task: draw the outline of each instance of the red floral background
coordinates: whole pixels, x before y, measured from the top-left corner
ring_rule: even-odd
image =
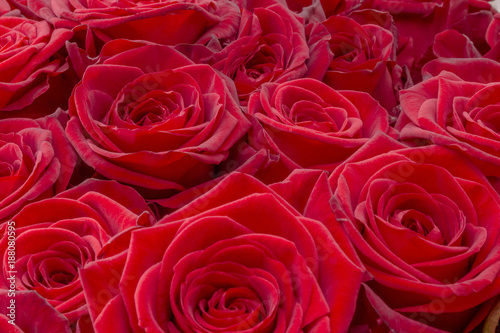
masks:
[[[498,332],[500,328],[500,12],[500,1],[474,0],[79,0],[0,0],[0,332],[97,333],[285,332],[289,333],[360,332]]]

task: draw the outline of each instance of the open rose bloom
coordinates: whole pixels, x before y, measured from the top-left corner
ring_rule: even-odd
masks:
[[[500,329],[500,1],[476,0],[77,0],[0,0],[0,332],[82,333],[498,333]]]

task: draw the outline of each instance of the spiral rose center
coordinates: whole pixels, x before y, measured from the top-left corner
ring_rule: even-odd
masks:
[[[342,60],[346,62],[354,62],[358,57],[362,56],[362,60],[365,61],[371,58],[370,49],[368,42],[359,36],[350,36],[346,33],[342,33],[334,36],[330,42],[329,46],[336,60]]]
[[[424,236],[424,237],[428,235],[434,228],[432,220],[426,215],[414,210],[407,210],[405,211],[396,211],[392,219],[391,219],[393,224],[399,224],[404,227],[415,232]]]
[[[11,30],[11,31],[7,33],[2,35],[0,39],[0,52],[4,52],[15,46],[16,47],[20,47],[25,46],[30,44],[30,40],[29,39],[26,35],[14,30]],[[29,26],[25,24],[25,28],[29,29]]]
[[[266,45],[261,45],[256,52],[244,66],[244,68],[242,69],[251,80],[258,80],[262,76],[273,72],[277,61],[276,56],[274,50],[270,47]]]
[[[191,118],[194,108],[200,104],[199,95],[195,88],[191,85],[183,84],[167,73],[163,76],[147,75],[130,84],[124,88],[120,96],[116,100],[115,113],[120,120],[113,118],[109,121],[113,123],[120,123],[124,122],[138,126],[145,127],[157,124],[163,124],[167,122],[181,126]]]
[[[245,288],[231,288],[226,290],[220,289],[216,291],[209,301],[204,300],[200,301],[200,309],[203,314],[203,319],[208,320],[221,316],[229,321],[234,321],[233,325],[244,316],[248,320],[248,315],[257,322],[261,320],[265,315],[265,311],[254,292]]]
[[[40,284],[49,287],[62,287],[70,283],[76,279],[78,275],[78,271],[79,263],[74,260],[64,260],[60,258],[48,258],[34,265],[33,268],[38,267],[34,272],[33,279]]]
[[[492,131],[500,135],[500,111],[500,107],[496,105],[493,106],[489,106],[483,109],[475,110],[470,115],[472,121],[476,122],[484,128],[490,129]],[[474,132],[478,132],[468,124],[467,129],[474,133]]]

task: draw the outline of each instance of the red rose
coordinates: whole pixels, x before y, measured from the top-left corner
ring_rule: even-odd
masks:
[[[36,120],[21,118],[0,119],[0,221],[4,221],[10,216],[21,209],[25,204],[50,197],[66,189],[74,169],[77,157],[65,135],[63,127],[67,121],[67,116],[60,111],[52,115]]]
[[[34,291],[15,291],[15,296],[11,295],[8,290],[0,290],[0,330],[3,332],[15,333],[34,332],[47,332],[70,333],[71,331],[68,320],[50,305],[47,301]]]
[[[396,90],[400,82],[400,72],[393,72],[396,57],[394,36],[390,31],[374,23],[360,24],[351,18],[342,16],[331,16],[330,18],[309,28],[310,30],[308,43],[311,49],[311,57],[308,62],[309,70],[307,76],[321,80],[335,89],[354,90],[368,92],[387,109],[390,110],[397,105]],[[377,17],[381,17],[383,13],[373,12]]]
[[[267,172],[282,180],[291,170],[298,168],[317,168],[331,171],[367,142],[369,138],[379,131],[393,135],[394,130],[389,126],[387,111],[382,108],[375,100],[366,93],[354,91],[336,91],[322,82],[311,79],[299,79],[279,84],[274,83],[264,85],[259,93],[252,95],[248,107],[248,111],[257,120],[249,136],[249,143],[257,149],[266,148],[270,149],[278,158]]]
[[[179,1],[173,0],[154,2],[106,2],[82,1],[77,3],[67,0],[46,1],[42,0],[27,0],[28,6],[34,14],[52,23],[57,27],[72,28],[81,25],[87,26],[96,34],[97,38],[104,42],[114,39],[120,38],[144,40],[166,45],[174,45],[180,43],[205,43],[214,38],[225,38],[233,34],[239,20],[239,11],[237,6],[227,0],[195,0]]]
[[[215,174],[215,167],[228,157],[230,148],[244,135],[250,126],[233,96],[231,82],[206,65],[196,65],[176,51],[166,46],[148,45],[124,51],[107,59],[101,64],[88,67],[81,83],[76,87],[70,100],[70,120],[66,129],[68,137],[83,160],[103,176],[142,188],[157,191],[180,190],[211,180]],[[103,81],[102,77],[108,77],[109,81]],[[161,194],[154,194],[158,200]]]
[[[500,240],[499,235],[500,197],[477,168],[462,155],[452,150],[434,145],[420,148],[408,148],[393,140],[380,136],[369,143],[348,162],[334,171],[329,180],[341,210],[345,211],[344,226],[368,272],[373,275],[373,280],[366,283],[358,307],[358,315],[353,325],[367,325],[372,330],[407,332],[469,332],[480,324],[496,302],[500,289]]]
[[[394,0],[370,0],[363,3],[363,8],[371,8],[390,12],[393,17],[399,33],[399,46],[398,63],[409,67],[415,82],[421,82],[420,71],[425,63],[432,59],[430,50],[435,35],[445,30],[453,28],[470,37],[479,49],[483,50],[484,38],[483,38],[487,23],[491,17],[491,7],[484,1],[456,0],[420,0],[416,1]]]
[[[306,61],[309,57],[309,49],[306,42],[304,26],[291,11],[280,4],[269,1],[266,7],[253,8],[252,12],[245,9],[242,10],[241,22],[235,40],[230,43],[219,52],[214,54],[207,62],[215,68],[234,80],[239,98],[244,106],[247,102],[250,94],[266,82],[285,82],[291,79],[303,77],[307,70]]]
[[[128,253],[89,264],[83,271],[85,294],[90,298],[97,294],[112,276],[104,272],[110,268],[123,271],[118,290],[108,287],[109,302],[92,316],[97,331],[108,332],[114,331],[197,332],[229,331],[264,332],[345,332],[352,316],[363,271],[351,261],[352,252],[340,233],[334,239],[327,228],[338,225],[329,204],[331,196],[324,172],[301,170],[282,183],[268,187],[248,175],[233,173],[213,189],[150,228],[133,231]],[[347,247],[349,257],[342,251],[335,239]]]
[[[430,77],[423,82],[401,93],[401,100],[402,112],[396,127],[400,130],[400,138],[409,142],[431,142],[435,144],[457,148],[469,155],[487,176],[499,177],[498,170],[500,163],[500,129],[497,124],[499,119],[497,109],[500,104],[499,94],[500,90],[500,66],[498,62],[487,59],[440,59],[430,63],[424,67],[424,77]]]
[[[28,205],[10,220],[2,225],[2,237],[0,241],[0,268],[0,289],[10,289],[10,271],[15,270],[15,282],[17,290],[34,290],[49,302],[57,311],[61,313],[73,324],[81,327],[89,324],[84,322],[89,310],[85,300],[79,275],[80,270],[94,260],[113,255],[115,251],[120,252],[128,243],[127,232],[140,225],[150,225],[154,223],[154,217],[143,199],[131,188],[109,181],[88,180],[82,184],[55,197]],[[15,269],[11,269],[8,248],[15,243]],[[114,238],[113,246],[107,243]],[[16,233],[14,242],[12,232]]]
[[[4,42],[0,51],[0,111],[0,119],[9,116],[7,111],[20,110],[15,112],[15,116],[26,116],[33,118],[53,113],[59,107],[67,107],[67,101],[60,97],[69,96],[72,87],[61,80],[61,74],[69,69],[68,65],[64,57],[57,53],[73,35],[71,31],[64,29],[52,29],[46,21],[34,21],[26,18],[14,16],[2,16],[0,20],[0,37]]]

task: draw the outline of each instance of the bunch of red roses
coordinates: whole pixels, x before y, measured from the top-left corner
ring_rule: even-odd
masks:
[[[37,0],[0,0],[0,332],[135,332],[289,332],[496,332],[500,316],[500,16],[486,0]]]

